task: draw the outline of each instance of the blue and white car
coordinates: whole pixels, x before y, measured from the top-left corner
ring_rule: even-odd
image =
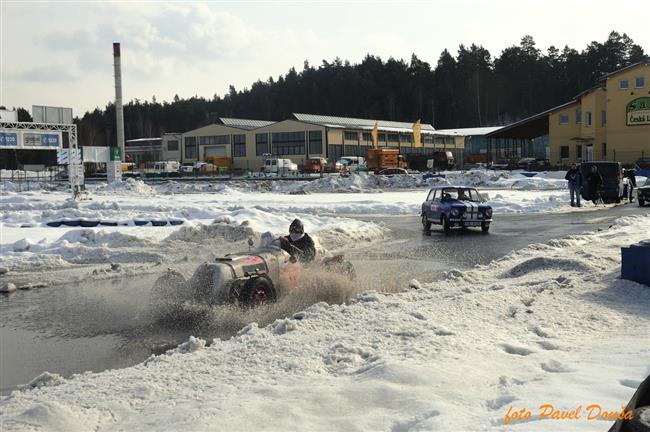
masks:
[[[492,207],[484,203],[482,198],[476,188],[452,186],[435,187],[429,191],[425,202],[422,203],[421,215],[422,223],[425,232],[429,232],[432,224],[441,224],[445,233],[449,233],[453,227],[480,227],[484,233],[488,233],[492,219]]]

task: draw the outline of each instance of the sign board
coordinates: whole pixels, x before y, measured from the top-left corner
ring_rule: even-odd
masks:
[[[72,108],[44,106],[32,105],[32,115],[34,123],[66,124],[73,124]]]
[[[86,163],[92,162],[99,163],[104,163],[110,161],[109,154],[109,147],[101,146],[82,146],[83,162]]]
[[[118,147],[110,147],[110,160],[113,161],[121,161],[121,155],[120,148]]]
[[[650,125],[650,97],[643,97],[632,100],[628,103],[626,107],[626,125],[630,126],[641,125]]]
[[[17,133],[13,132],[0,132],[0,147],[7,147],[14,148],[18,146],[18,137]]]
[[[82,160],[81,151],[80,149],[76,149],[72,154],[72,159],[70,156],[70,149],[58,149],[57,152],[57,165],[65,165],[69,164],[71,159],[73,164],[80,164]]]

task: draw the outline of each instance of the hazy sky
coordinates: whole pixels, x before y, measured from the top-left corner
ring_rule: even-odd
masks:
[[[223,95],[231,83],[238,89],[249,87],[254,81],[285,73],[292,65],[301,71],[305,59],[315,66],[339,56],[356,64],[368,53],[381,56],[409,59],[412,53],[434,65],[444,48],[455,54],[459,44],[481,44],[497,57],[503,48],[519,43],[522,35],[531,34],[540,48],[569,46],[581,50],[592,40],[604,41],[611,30],[627,33],[634,41],[650,52],[650,6],[646,0],[625,2],[569,0],[526,1],[494,0],[452,0],[421,2],[213,2],[207,3],[169,2],[15,2],[0,0],[0,105],[30,108],[34,105],[72,106],[75,116],[104,105],[114,97],[112,42],[121,42],[124,99],[171,100],[176,93],[181,97]]]

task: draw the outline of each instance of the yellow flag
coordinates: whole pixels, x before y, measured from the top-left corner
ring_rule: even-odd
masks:
[[[421,128],[420,119],[418,119],[413,125],[413,147],[415,148],[419,148],[422,146],[421,143]]]
[[[372,131],[372,134],[373,148],[377,149],[378,147],[378,123],[376,120],[374,127]]]

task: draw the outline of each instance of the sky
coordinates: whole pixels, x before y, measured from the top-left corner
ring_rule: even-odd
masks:
[[[215,2],[70,2],[40,2],[0,0],[0,105],[31,109],[31,105],[72,106],[75,117],[95,108],[104,108],[114,97],[112,42],[120,42],[122,47],[123,94],[125,102],[133,99],[171,101],[177,93],[180,97],[224,95],[232,84],[240,91],[256,81],[285,74],[291,66],[301,71],[305,60],[315,67],[338,56],[357,64],[367,54],[410,60],[412,53],[434,65],[444,48],[455,54],[460,44],[481,44],[497,57],[504,48],[518,44],[524,34],[532,35],[539,48],[545,51],[551,45],[561,48],[567,45],[582,51],[593,40],[604,42],[612,29],[627,35],[650,52],[650,8],[645,1],[624,3],[600,1],[451,0],[404,2],[285,1]]]

